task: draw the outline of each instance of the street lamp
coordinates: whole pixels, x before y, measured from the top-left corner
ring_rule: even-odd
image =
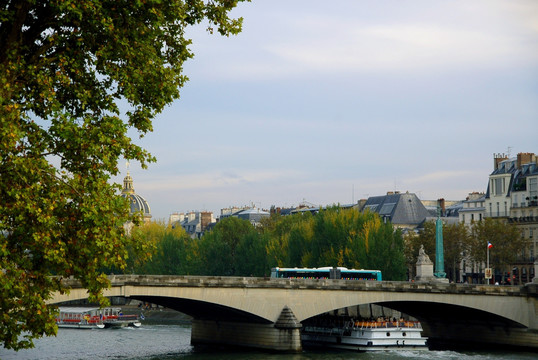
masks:
[[[489,249],[493,247],[493,246],[488,240],[487,245],[487,265],[485,271],[485,279],[489,280],[488,281],[488,284],[490,284],[490,280],[492,277],[492,270],[489,265]]]

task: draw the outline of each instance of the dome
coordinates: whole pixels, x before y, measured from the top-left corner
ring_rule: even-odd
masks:
[[[150,207],[147,201],[141,196],[135,193],[133,185],[133,180],[128,171],[126,178],[125,176],[124,181],[124,187],[122,191],[122,196],[130,199],[130,214],[139,213],[141,212],[145,221],[149,221],[151,214]]]

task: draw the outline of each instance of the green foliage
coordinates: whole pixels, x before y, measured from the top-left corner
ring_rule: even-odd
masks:
[[[378,215],[370,212],[362,213],[355,210],[334,207],[314,215],[307,213],[281,217],[276,216],[264,221],[262,226],[255,228],[248,221],[233,217],[223,219],[200,239],[190,239],[183,231],[175,232],[161,225],[156,225],[140,227],[137,233],[149,244],[155,240],[155,250],[150,261],[134,269],[135,273],[170,274],[182,275],[189,274],[219,276],[268,276],[272,267],[309,267],[342,266],[350,268],[378,269],[382,271],[385,280],[404,280],[406,273],[405,258],[403,254],[403,239],[400,231],[394,231],[390,223],[382,223]]]
[[[251,276],[264,277],[270,275],[270,267],[268,266],[267,251],[267,246],[269,239],[266,234],[259,234],[255,232],[251,232],[241,237],[240,241],[237,247],[234,260],[235,264],[235,275],[240,276]]]
[[[246,271],[246,273],[250,273],[255,270],[249,270],[242,265],[238,267],[238,263],[245,260],[241,255],[246,256],[251,252],[255,251],[256,245],[251,245],[250,242],[259,241],[256,231],[249,221],[240,219],[236,217],[228,217],[218,222],[214,229],[202,238],[199,245],[199,252],[201,267],[199,270],[199,275],[222,275],[226,276],[239,275],[238,270]]]
[[[188,259],[189,254],[193,253],[193,241],[182,227],[173,228],[169,225],[165,225],[161,223],[149,223],[134,229],[133,236],[139,236],[144,243],[148,245],[149,250],[144,257],[135,260],[130,269],[131,273],[142,274],[168,275],[185,274],[189,274],[190,266]]]
[[[490,251],[490,266],[499,269],[504,269],[515,262],[520,251],[525,245],[525,241],[517,228],[513,225],[496,219],[488,218],[482,221],[473,223],[470,229],[462,223],[443,225],[444,265],[448,276],[451,281],[457,280],[457,272],[464,257],[469,261],[482,264],[486,264],[487,246],[488,241],[494,244],[494,250]],[[412,270],[416,263],[420,245],[424,245],[424,249],[432,261],[435,261],[435,222],[426,222],[418,235],[412,234],[405,235],[405,252],[408,265]]]
[[[508,266],[514,263],[521,252],[527,245],[522,235],[515,225],[507,223],[501,220],[488,218],[479,222],[474,222],[471,228],[471,240],[469,244],[469,252],[471,259],[477,262],[486,263],[487,251],[487,242],[493,243],[493,247],[490,251],[490,267],[502,270],[512,271]]]
[[[109,285],[100,269],[109,268],[126,269],[128,255],[148,252],[137,237],[127,237],[122,226],[129,218],[127,202],[119,196],[119,186],[109,184],[110,178],[118,173],[117,163],[120,158],[139,161],[144,168],[154,159],[148,152],[133,143],[127,132],[133,128],[142,136],[152,129],[152,119],[168,104],[179,97],[179,90],[187,79],[183,74],[183,63],[193,55],[188,48],[190,41],[184,37],[185,29],[207,19],[209,29],[226,36],[240,32],[241,19],[229,19],[228,14],[240,0],[186,1],[76,0],[5,0],[0,8],[0,158],[0,311],[0,340],[6,348],[18,349],[32,346],[32,338],[56,333],[53,308],[44,306],[52,291],[66,291],[57,279],[74,275],[89,291],[91,299],[106,303],[100,292]],[[126,108],[122,114],[119,108],[120,101]],[[136,216],[130,219],[138,224]]]
[[[313,215],[307,214],[303,215],[299,214],[280,218],[271,228],[268,249],[268,256],[275,263],[282,267],[311,267],[342,266],[350,268],[378,269],[382,271],[385,279],[390,280],[403,280],[406,274],[405,259],[403,253],[403,239],[399,231],[394,232],[391,224],[383,224],[377,214],[369,212],[361,213],[353,209],[342,209],[338,207],[333,207]]]
[[[451,281],[457,281],[458,279],[457,273],[460,269],[460,265],[468,248],[468,245],[470,241],[470,234],[464,223],[457,222],[459,223],[446,225],[443,230],[444,253],[445,267],[445,271]]]

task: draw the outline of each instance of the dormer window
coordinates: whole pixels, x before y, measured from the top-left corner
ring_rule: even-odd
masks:
[[[494,194],[497,195],[501,195],[504,193],[505,185],[505,178],[496,178],[494,179],[493,180],[493,184]]]

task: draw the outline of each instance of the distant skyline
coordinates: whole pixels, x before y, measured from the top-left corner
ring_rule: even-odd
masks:
[[[154,132],[136,141],[158,158],[143,171],[137,162],[129,164],[135,191],[149,202],[154,219],[167,220],[172,212],[213,211],[217,217],[223,207],[251,205],[268,209],[271,205],[291,207],[305,201],[318,205],[346,204],[390,191],[413,192],[421,199],[464,199],[472,191],[486,191],[488,175],[493,171],[493,153],[538,152],[538,1],[483,0],[479,1],[378,1],[258,0],[240,5],[232,15],[244,17],[243,33],[229,38],[208,34],[203,25],[188,31],[195,57],[185,64],[185,74],[191,79],[181,91],[181,98],[154,119]],[[121,184],[128,170],[120,165],[122,173],[113,180]]]

